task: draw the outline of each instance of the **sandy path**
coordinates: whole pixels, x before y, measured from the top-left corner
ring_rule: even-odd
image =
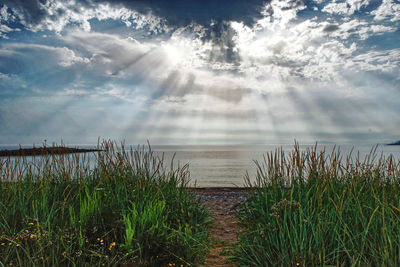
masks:
[[[234,213],[236,210],[236,204],[244,200],[247,193],[245,189],[225,188],[210,188],[198,189],[200,188],[194,190],[195,194],[207,207],[211,213],[215,223],[211,230],[211,237],[212,241],[211,250],[204,263],[204,266],[227,267],[235,266],[234,264],[229,262],[229,251],[232,246],[232,243],[237,240],[237,235],[240,229],[237,223],[237,219],[235,218]]]

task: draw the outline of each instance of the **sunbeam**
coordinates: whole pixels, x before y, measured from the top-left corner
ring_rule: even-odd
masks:
[[[226,11],[208,1],[203,5],[218,9],[218,13],[204,13],[206,9],[197,10],[185,9],[188,14],[171,15],[174,6],[180,6],[177,0],[170,5],[156,1],[142,5],[119,1],[90,5],[83,1],[76,1],[74,10],[70,1],[41,7],[44,12],[34,13],[38,9],[27,10],[28,6],[37,7],[34,0],[25,5],[8,1],[0,6],[0,84],[1,123],[10,127],[0,129],[0,135],[11,142],[20,142],[24,131],[17,131],[24,123],[12,120],[15,107],[25,99],[36,99],[30,116],[18,116],[26,125],[32,125],[29,136],[41,136],[43,126],[52,130],[47,134],[57,139],[65,133],[59,126],[61,121],[65,121],[81,135],[70,135],[71,140],[87,143],[96,135],[142,143],[149,139],[157,143],[185,144],[208,143],[288,143],[295,138],[311,142],[318,140],[352,142],[385,142],[394,138],[399,130],[399,107],[394,99],[400,94],[399,86],[400,52],[400,37],[396,34],[400,18],[386,9],[389,5],[373,5],[351,1],[345,6],[335,2],[307,1],[277,1],[253,2],[241,13],[235,9],[243,6],[235,3]],[[41,106],[54,109],[54,115],[39,116]],[[49,104],[56,95],[56,103],[66,102],[64,107]],[[196,3],[189,1],[186,7],[200,7]],[[25,136],[26,142],[33,142],[32,138]],[[396,9],[398,4],[393,2],[391,6]]]

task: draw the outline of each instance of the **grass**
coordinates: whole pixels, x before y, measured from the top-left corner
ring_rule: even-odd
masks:
[[[198,264],[207,253],[208,247],[210,219],[207,210],[185,189],[188,179],[188,166],[166,168],[163,159],[154,154],[150,148],[126,149],[123,144],[118,147],[113,142],[105,141],[99,147],[102,151],[97,154],[96,162],[91,162],[85,154],[59,155],[49,155],[31,159],[21,158],[0,158],[0,266],[14,265],[19,266],[190,266]]]
[[[395,161],[392,156],[386,157],[375,155],[376,148],[362,161],[358,155],[342,157],[339,149],[334,149],[329,155],[324,151],[318,152],[317,147],[301,152],[297,143],[291,153],[284,153],[282,149],[266,154],[263,162],[255,162],[258,168],[256,180],[252,184],[247,176],[247,185],[255,190],[241,207],[240,211],[237,215],[244,230],[234,248],[233,260],[239,266],[398,266],[400,262],[400,161]]]

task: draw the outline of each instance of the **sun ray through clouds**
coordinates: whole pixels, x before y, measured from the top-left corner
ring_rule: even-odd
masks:
[[[18,116],[23,121],[53,129],[52,134],[56,139],[63,134],[57,131],[62,120],[68,121],[74,132],[81,131],[82,142],[90,142],[94,135],[127,140],[132,143],[153,140],[158,143],[290,143],[294,138],[312,142],[316,140],[355,142],[387,140],[395,138],[399,123],[399,107],[395,100],[400,93],[399,85],[400,54],[398,29],[400,18],[390,10],[398,10],[400,5],[394,0],[381,2],[346,0],[346,4],[335,1],[270,0],[241,2],[237,1],[206,1],[200,5],[198,1],[188,1],[184,6],[181,0],[143,2],[94,0],[64,1],[6,1],[0,4],[0,97],[1,110],[0,123],[9,125],[12,131],[0,130],[0,135],[11,142],[19,139],[18,130],[24,123],[11,120],[13,115],[24,110],[14,108],[27,99],[34,99],[30,115]],[[42,106],[58,111],[54,117],[44,118]],[[32,127],[31,137],[41,135],[40,127]],[[86,127],[96,129],[96,134],[81,130]]]

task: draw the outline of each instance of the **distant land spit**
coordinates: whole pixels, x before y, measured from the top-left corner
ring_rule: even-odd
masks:
[[[400,145],[400,140],[393,142],[386,145]]]
[[[52,147],[48,147],[30,148],[22,148],[14,150],[0,150],[0,157],[11,156],[36,156],[50,154],[57,154],[78,153],[95,152],[102,151],[99,149],[87,149],[73,148],[61,146],[56,146]]]

